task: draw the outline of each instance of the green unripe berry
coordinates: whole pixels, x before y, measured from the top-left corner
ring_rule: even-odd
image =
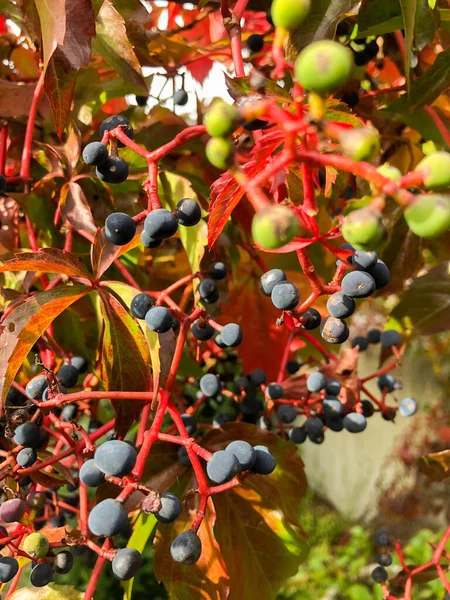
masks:
[[[380,142],[378,133],[375,130],[367,128],[355,128],[343,131],[339,137],[339,141],[343,154],[351,158],[356,161],[370,161],[377,155],[380,149]]]
[[[309,12],[311,3],[310,0],[273,0],[271,7],[271,15],[274,25],[290,31],[297,29],[302,24]]]
[[[214,104],[208,111],[205,118],[206,130],[209,135],[215,137],[225,137],[232,133],[235,128],[239,118],[239,113],[236,107],[221,101]]]
[[[375,250],[386,236],[386,230],[382,222],[380,212],[370,207],[365,207],[356,210],[345,217],[341,228],[342,234],[345,240],[357,249],[368,250]]]
[[[299,229],[298,220],[294,212],[287,207],[278,205],[265,208],[254,216],[252,224],[252,234],[255,242],[263,248],[272,249],[276,249],[285,245],[293,239],[297,234]]]
[[[346,83],[350,76],[353,68],[353,56],[350,50],[337,42],[329,40],[322,40],[311,44],[302,51],[297,59],[295,66],[295,79],[306,89],[321,94],[327,95],[333,92]]]
[[[232,162],[233,154],[233,145],[232,141],[219,137],[213,137],[208,142],[206,146],[206,156],[213,166],[219,169],[224,170],[228,169]]]
[[[404,214],[406,222],[411,230],[417,235],[421,237],[428,238],[438,237],[450,229],[450,196],[435,194],[429,195],[418,195],[414,203],[407,207]]]
[[[23,548],[26,553],[34,559],[41,558],[45,557],[49,550],[49,542],[46,536],[40,533],[32,533],[26,537],[23,544]]]
[[[402,177],[401,171],[396,167],[392,166],[386,163],[377,168],[377,171],[384,177],[393,181]],[[376,189],[376,185],[370,184],[371,189],[372,191]]]
[[[450,187],[450,153],[440,151],[429,155],[420,161],[415,170],[424,173],[424,186],[430,189],[436,189]]]

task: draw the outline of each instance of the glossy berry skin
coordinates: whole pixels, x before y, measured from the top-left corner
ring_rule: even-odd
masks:
[[[201,218],[201,209],[199,204],[194,200],[190,198],[185,198],[178,202],[175,211],[175,216],[179,224],[183,226],[188,227],[194,226],[198,224]]]
[[[319,372],[314,372],[309,375],[306,381],[307,388],[309,392],[313,393],[317,393],[321,391],[325,387],[326,383],[326,376]]]
[[[322,321],[320,329],[321,335],[323,339],[329,343],[334,344],[339,344],[343,343],[348,339],[349,335],[349,330],[347,324],[343,320],[332,317],[327,317]]]
[[[181,503],[177,496],[172,493],[168,492],[163,492],[160,497],[161,503],[161,507],[158,512],[154,513],[157,520],[162,523],[170,523],[174,521],[181,513],[182,507]]]
[[[261,51],[263,49],[264,45],[264,39],[262,35],[256,34],[252,34],[247,38],[246,43],[248,49],[253,53],[257,53]]]
[[[327,302],[327,309],[331,316],[341,319],[350,317],[354,313],[355,309],[355,303],[353,299],[342,292],[336,292],[330,296]]]
[[[126,581],[134,577],[137,573],[141,565],[142,559],[140,552],[133,548],[122,548],[117,552],[112,561],[112,570],[115,577],[121,581]]]
[[[376,265],[367,272],[374,278],[376,287],[377,290],[385,287],[389,283],[390,277],[390,272],[387,266],[382,260],[378,259]]]
[[[53,577],[53,570],[50,564],[46,563],[39,563],[33,567],[30,576],[30,582],[32,586],[37,587],[43,587],[49,584]]]
[[[174,104],[179,106],[183,106],[187,104],[189,98],[187,92],[184,90],[177,90],[174,95],[173,98]]]
[[[121,115],[112,115],[103,121],[100,126],[100,135],[102,138],[106,131],[110,131],[120,125],[122,130],[130,139],[134,139],[134,132],[133,128],[131,124],[127,118]],[[125,145],[119,141],[118,144],[119,147],[123,147]]]
[[[323,400],[322,405],[323,411],[326,417],[333,418],[340,417],[344,417],[344,406],[340,401],[335,398],[327,398]]]
[[[256,369],[249,374],[249,379],[252,384],[256,386],[259,386],[265,384],[267,379],[265,371],[262,369]]]
[[[418,409],[417,402],[412,398],[408,397],[403,399],[400,403],[399,408],[399,412],[401,416],[409,417],[414,415]]]
[[[261,400],[250,395],[246,395],[243,399],[239,406],[242,413],[247,416],[250,417],[258,416],[263,409],[263,404]]]
[[[25,538],[23,545],[23,549],[31,558],[35,559],[42,558],[46,556],[49,550],[49,542],[46,536],[40,533],[32,533]]]
[[[345,275],[342,281],[341,285],[343,293],[352,298],[365,298],[373,294],[376,288],[376,284],[374,278],[368,273],[361,271],[353,271]]]
[[[133,317],[140,319],[144,319],[147,313],[155,304],[154,298],[148,294],[143,292],[136,295],[131,302],[130,307],[130,311]]]
[[[386,347],[398,346],[401,345],[402,339],[401,334],[397,331],[393,329],[389,329],[391,330],[382,331],[380,337],[381,344]]]
[[[304,427],[310,439],[317,436],[323,432],[324,425],[322,421],[319,417],[314,416],[309,418],[304,422]]]
[[[200,380],[199,384],[201,392],[208,397],[214,397],[220,392],[221,388],[221,383],[219,379],[213,374],[204,374]]]
[[[240,326],[234,323],[230,323],[225,325],[220,333],[222,341],[229,347],[235,347],[241,344],[243,337],[242,328],[241,330]]]
[[[450,197],[444,195],[432,194],[430,195],[418,195],[414,203],[410,204],[405,210],[404,215],[406,221],[411,231],[420,237],[429,238],[434,238],[442,235],[450,229]]]
[[[351,244],[357,249],[368,250],[373,250],[377,248],[386,236],[386,229],[382,222],[381,213],[375,209],[367,206],[353,211],[345,217],[342,226],[342,234],[345,240]]]
[[[18,426],[15,431],[14,436],[14,440],[17,445],[23,446],[27,446],[33,448],[37,448],[40,440],[40,427],[34,423],[28,422]]]
[[[198,286],[197,290],[200,296],[201,300],[209,304],[215,303],[219,298],[219,293],[217,285],[213,279],[206,278],[201,280]]]
[[[75,420],[76,417],[78,412],[78,406],[75,404],[67,404],[63,409],[61,413],[60,418],[62,421],[69,422]]]
[[[185,466],[189,466],[190,464],[190,460],[187,452],[185,447],[181,446],[178,451],[177,454],[178,461],[183,465]]]
[[[214,339],[215,344],[220,348],[223,349],[227,348],[226,344],[224,344],[221,338],[220,334],[217,334]]]
[[[145,230],[143,230],[140,237],[141,237],[141,242],[145,248],[155,248],[160,246],[163,240],[161,239],[154,239],[153,237],[149,236]]]
[[[25,390],[28,397],[33,399],[38,400],[42,399],[42,395],[47,387],[47,380],[45,375],[38,375],[29,381],[26,386]]]
[[[351,51],[337,42],[329,40],[321,40],[310,44],[302,51],[297,59],[295,66],[295,79],[306,89],[322,95],[328,95],[344,85],[351,75],[353,67],[353,57]]]
[[[9,556],[5,557],[1,556],[0,559],[0,583],[6,583],[10,581],[10,580],[14,578],[18,571],[19,567],[18,561],[13,557]]]
[[[227,275],[227,269],[226,265],[222,262],[219,262],[219,261],[214,263],[209,267],[208,272],[212,279],[217,280],[221,280],[226,279]]]
[[[383,553],[378,553],[376,559],[379,565],[386,567],[390,566],[392,563],[392,555],[387,552],[381,552]]]
[[[67,388],[71,388],[77,384],[79,372],[77,368],[71,364],[63,364],[60,368],[57,374],[58,380],[61,384]]]
[[[117,213],[113,213],[106,218],[105,223],[105,234],[109,242],[118,246],[123,246],[132,241],[136,232],[136,225],[132,218],[125,214],[119,212]]]
[[[305,442],[307,438],[307,434],[305,429],[301,427],[294,427],[289,431],[288,436],[290,440],[291,441],[296,444],[301,444]]]
[[[86,164],[94,166],[98,166],[102,164],[106,161],[109,156],[107,146],[99,142],[92,142],[85,147],[82,154],[82,158]]]
[[[285,273],[280,269],[271,269],[265,273],[261,276],[259,286],[262,293],[266,296],[271,296],[273,289],[277,284],[287,280]]]
[[[205,118],[205,122],[207,133],[213,137],[228,137],[236,127],[239,120],[239,112],[236,106],[230,105],[222,101],[217,101],[209,108]]]
[[[377,380],[377,385],[382,392],[385,388],[388,392],[393,392],[395,388],[396,382],[396,380],[391,374],[387,373],[388,374],[383,374],[378,377]]]
[[[75,356],[71,358],[71,364],[77,369],[79,373],[84,373],[87,371],[88,367],[88,363],[87,359],[81,356]]]
[[[128,525],[128,517],[122,505],[115,500],[109,498],[97,504],[91,511],[88,518],[88,526],[90,530],[94,535],[107,537],[114,536],[121,532],[125,531]]]
[[[187,432],[189,435],[193,435],[197,430],[197,423],[195,419],[192,415],[188,414],[182,414],[181,417],[182,420]]]
[[[197,534],[191,531],[185,531],[178,535],[171,544],[170,551],[172,557],[176,562],[188,565],[196,563],[200,558],[202,551],[202,544],[200,539]]]
[[[214,328],[207,322],[203,320],[197,319],[192,325],[191,331],[195,339],[202,341],[206,341],[210,339],[214,336],[215,332]]]
[[[374,582],[377,583],[382,583],[388,580],[388,574],[384,567],[380,566],[378,566],[372,571],[371,576]]]
[[[367,338],[362,336],[356,336],[352,341],[352,348],[354,348],[358,346],[360,352],[365,351],[368,347],[369,343]]]
[[[338,380],[330,378],[328,379],[327,379],[325,384],[325,388],[324,388],[326,393],[331,396],[338,396],[341,390],[341,385]]]
[[[415,170],[424,174],[424,184],[427,189],[437,189],[450,187],[450,153],[440,151],[431,154],[422,159],[417,165]]]
[[[272,302],[277,309],[288,311],[295,309],[299,303],[300,299],[300,294],[297,287],[290,282],[286,281],[278,284],[272,289],[271,298]]]
[[[17,455],[16,460],[19,465],[24,468],[32,466],[36,462],[37,458],[37,454],[35,450],[31,448],[23,448]]]
[[[100,445],[96,451],[94,456],[95,464],[104,474],[119,477],[123,477],[131,472],[136,462],[136,451],[131,445],[126,442],[118,440],[111,440]]]
[[[281,385],[277,383],[270,383],[266,388],[265,392],[268,398],[275,400],[279,399],[283,397],[283,389]]]
[[[299,229],[298,219],[294,212],[286,206],[275,205],[265,208],[260,211],[253,217],[252,226],[252,232],[253,238],[256,244],[263,248],[272,249],[276,249],[281,247],[292,241],[298,233]]]
[[[361,414],[356,412],[352,412],[345,416],[343,421],[344,427],[346,430],[352,433],[359,433],[365,430],[367,425],[366,418]]]
[[[213,453],[206,466],[207,476],[216,484],[222,484],[232,479],[239,471],[239,463],[235,455],[231,452],[221,450]]]
[[[256,458],[256,453],[252,445],[244,441],[240,440],[236,440],[227,445],[225,452],[230,452],[234,455],[237,460],[239,469],[240,472],[248,470],[252,468],[255,462]]]
[[[375,130],[367,128],[353,128],[344,130],[339,137],[339,142],[343,154],[356,161],[371,161],[380,152],[380,139],[378,134]]]
[[[227,170],[232,163],[233,159],[233,143],[231,140],[220,137],[212,137],[208,142],[206,146],[206,156],[210,163],[218,169],[223,170]]]
[[[81,482],[85,485],[89,487],[97,487],[103,484],[105,481],[104,473],[96,466],[94,459],[90,459],[83,464],[79,472],[79,477]]]
[[[149,310],[146,314],[145,319],[146,324],[149,329],[158,333],[164,333],[168,331],[172,328],[173,322],[173,317],[169,310],[164,307],[159,306],[155,306]]]
[[[117,156],[109,156],[105,162],[96,167],[96,174],[99,179],[107,183],[116,184],[122,183],[127,180],[129,172],[129,167],[125,160]]]
[[[321,320],[321,316],[318,310],[314,309],[315,308],[310,307],[300,315],[299,320],[302,326],[307,330],[311,330],[315,329],[320,326]]]
[[[66,550],[60,552],[56,554],[53,564],[53,567],[56,573],[61,574],[67,574],[72,569],[73,565],[73,555],[71,551]]]
[[[152,210],[147,216],[144,222],[144,230],[148,236],[154,239],[160,239],[160,240],[169,238],[175,234],[178,228],[178,222],[176,217],[169,211],[163,208]]]
[[[23,516],[27,508],[26,503],[22,500],[18,498],[12,498],[14,499],[7,500],[0,505],[0,520],[7,523],[11,523],[19,521]]]
[[[32,491],[27,495],[26,499],[26,503],[29,508],[33,509],[38,510],[44,507],[46,501],[46,497],[45,492],[40,492]]]
[[[296,408],[292,405],[288,404],[284,404],[279,407],[278,412],[278,416],[279,420],[283,423],[288,424],[292,423],[297,417],[297,412]]]
[[[276,27],[280,27],[291,31],[299,27],[307,17],[310,10],[311,3],[310,0],[273,0],[270,10],[271,19]]]
[[[267,475],[271,473],[275,470],[276,466],[276,460],[273,456],[270,451],[266,446],[259,445],[254,447],[255,452],[256,456],[255,462],[252,468],[253,473],[263,475]]]
[[[354,255],[352,258],[352,263],[356,268],[358,270],[369,271],[374,268],[377,264],[378,260],[378,256],[376,252],[372,251],[356,250]]]

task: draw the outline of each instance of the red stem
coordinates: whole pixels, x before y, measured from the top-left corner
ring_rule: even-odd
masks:
[[[29,114],[27,124],[22,155],[20,172],[20,176],[24,182],[25,186],[25,192],[29,191],[30,170],[31,160],[31,150],[33,139],[34,128],[38,107],[39,101],[43,91],[45,73],[42,72],[37,82],[34,92]]]

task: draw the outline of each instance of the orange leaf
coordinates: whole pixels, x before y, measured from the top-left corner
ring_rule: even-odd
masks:
[[[136,234],[131,242],[124,246],[117,246],[111,243],[107,240],[104,228],[97,230],[94,238],[94,242],[91,247],[91,263],[95,278],[100,278],[113,262],[117,258],[140,244],[140,233],[143,228],[142,224],[137,230]]]
[[[33,345],[45,331],[55,318],[69,306],[89,292],[91,288],[81,285],[74,286],[62,286],[51,290],[38,293],[28,298],[11,311],[1,325],[0,344],[2,351],[0,355],[0,386],[2,390],[2,404],[5,399],[11,383]]]
[[[71,254],[55,248],[44,248],[36,252],[24,252],[19,254],[15,254],[15,258],[4,261],[0,261],[0,272],[19,271],[29,271],[64,274],[69,276],[80,277],[91,279],[91,276],[84,265],[75,257]]]

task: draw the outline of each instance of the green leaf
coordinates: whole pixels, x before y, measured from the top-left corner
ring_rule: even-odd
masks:
[[[0,354],[0,375],[1,401],[3,404],[9,389],[10,385],[32,347],[57,316],[69,306],[89,292],[91,288],[81,285],[67,286],[58,287],[51,290],[34,294],[15,307],[2,322],[0,329],[0,346],[3,350]]]
[[[141,67],[131,44],[127,36],[124,19],[115,8],[111,0],[105,0],[97,16],[96,25],[96,36],[93,41],[93,47],[116,72],[124,79],[146,93],[148,92],[142,73]]]
[[[84,592],[77,591],[73,586],[67,585],[58,585],[54,583],[51,583],[46,586],[41,588],[29,587],[22,588],[16,591],[10,596],[10,600],[83,600]]]
[[[186,251],[191,268],[193,273],[199,271],[202,258],[203,258],[207,241],[207,227],[204,220],[201,220],[195,227],[187,227],[179,226],[178,230],[182,244]],[[174,210],[179,200],[186,197],[195,199],[197,198],[188,180],[173,173],[164,172],[160,174],[160,186],[159,193],[162,204],[167,208]]]
[[[108,292],[101,292],[101,308],[104,321],[104,330],[102,354],[102,376],[106,390],[149,391],[151,383],[150,370],[150,353],[146,339],[140,327],[116,298]],[[112,403],[116,414],[116,430],[124,434],[138,417],[143,406],[142,402],[118,400]]]
[[[148,515],[141,511],[133,527],[133,532],[126,547],[135,549],[142,553],[157,524],[157,518],[152,514]],[[131,600],[132,594],[132,590],[134,582],[134,578],[121,583],[124,590],[124,600]]]
[[[403,18],[405,34],[405,72],[408,88],[408,94],[409,96],[410,82],[410,74],[413,42],[418,0],[400,0],[401,9],[402,9]]]
[[[429,271],[426,275],[416,278],[411,285],[403,294],[399,303],[393,311],[390,316],[401,324],[404,329],[411,329],[415,335],[433,335],[450,329],[450,262],[445,262]]]
[[[399,29],[403,29],[403,17],[399,0],[393,0],[389,2],[364,2],[358,16],[358,37],[363,37],[371,35],[382,35]]]
[[[79,69],[88,66],[91,56],[91,41],[95,33],[94,17],[90,0],[36,0],[36,6],[39,16],[41,26],[45,75],[44,88],[49,98],[58,135],[61,138],[65,128],[71,105],[76,76]]]
[[[433,40],[435,33],[435,22],[433,10],[429,7],[428,0],[418,0],[414,38],[414,45],[416,50],[420,51]]]

